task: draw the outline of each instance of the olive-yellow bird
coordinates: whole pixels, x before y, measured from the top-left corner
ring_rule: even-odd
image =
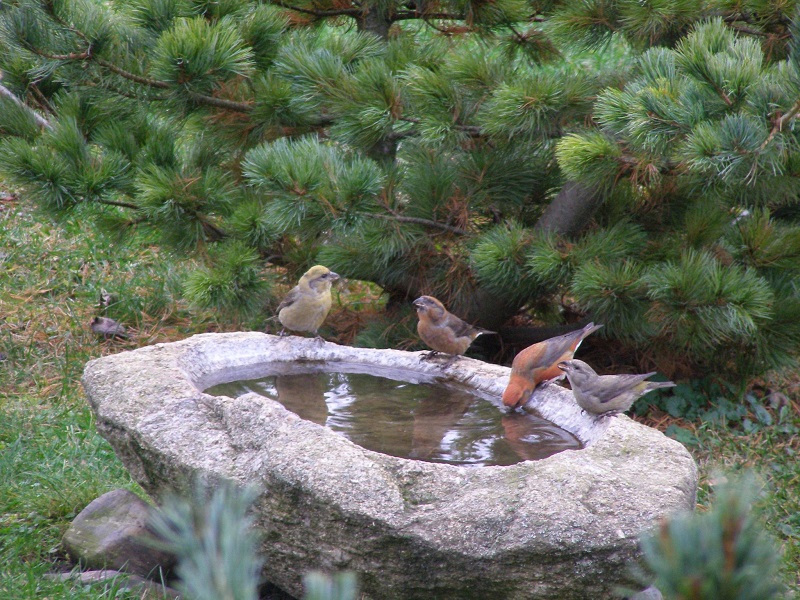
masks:
[[[586,363],[580,360],[573,359],[560,362],[557,366],[565,372],[578,405],[587,412],[597,416],[613,415],[627,411],[638,398],[656,389],[676,386],[672,381],[659,382],[645,381],[656,372],[641,374],[599,375]]]
[[[418,333],[422,341],[433,350],[426,358],[431,357],[438,353],[446,353],[452,355],[450,362],[456,359],[458,355],[464,354],[473,341],[480,335],[493,332],[473,326],[449,312],[439,300],[431,296],[422,296],[413,301],[419,320],[417,326]]]
[[[288,294],[278,307],[278,318],[283,327],[279,335],[284,336],[287,329],[297,332],[310,332],[320,339],[318,331],[328,314],[332,305],[331,288],[332,283],[339,279],[339,275],[322,265],[314,265],[300,279],[297,285]]]
[[[504,405],[512,409],[522,406],[528,401],[536,386],[543,382],[565,376],[557,364],[562,361],[571,359],[583,340],[583,339],[603,326],[590,323],[581,329],[577,330],[533,344],[518,353],[513,360],[510,378],[502,397]]]

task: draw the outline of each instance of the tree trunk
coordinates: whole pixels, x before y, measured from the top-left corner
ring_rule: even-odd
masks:
[[[383,12],[378,4],[368,2],[364,4],[364,14],[357,20],[358,24],[358,30],[370,32],[384,40],[388,40],[388,32],[392,22]]]
[[[590,221],[602,202],[603,196],[599,190],[589,188],[575,181],[567,181],[536,224],[534,230],[541,233],[554,233],[564,236],[572,236],[583,230]]]

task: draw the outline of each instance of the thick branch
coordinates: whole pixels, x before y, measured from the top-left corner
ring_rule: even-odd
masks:
[[[18,98],[9,90],[0,83],[0,96],[4,96],[14,102],[18,106],[29,113],[40,127],[47,129],[53,129],[49,122],[37,113]]]
[[[218,241],[226,238],[228,234],[206,218],[201,218],[200,221],[204,229],[209,235],[213,241]]]
[[[597,189],[591,189],[575,181],[567,181],[536,224],[533,230],[543,233],[554,233],[566,236],[577,234],[589,223],[602,201],[602,192]]]
[[[133,209],[137,211],[140,207],[132,203],[118,201],[108,200],[97,200],[98,203],[107,205]]]
[[[773,127],[765,141],[761,145],[760,150],[763,150],[774,138],[786,126],[794,119],[795,119],[800,111],[800,100],[798,100],[788,112],[775,121]]]
[[[64,61],[81,60],[92,60],[97,64],[130,81],[150,87],[161,89],[170,89],[174,86],[167,82],[149,78],[129,72],[106,60],[95,57],[90,50],[78,53],[71,53],[63,55],[56,55],[48,54],[39,50],[33,49],[35,53],[45,58]],[[187,90],[187,94],[195,103],[208,106],[241,112],[250,112],[252,108],[251,104],[244,102],[239,102],[198,93]]]
[[[464,14],[448,13],[418,12],[419,11],[399,11],[392,16],[392,21],[397,21],[418,19],[455,20],[464,20]]]
[[[191,91],[187,91],[190,98],[195,102],[199,104],[241,112],[248,112],[252,110],[252,106],[248,103],[244,102],[239,102],[213,96],[209,96]],[[161,89],[170,89],[172,86],[168,82],[152,79],[137,75],[120,68],[112,63],[95,57],[97,64],[117,74],[126,79],[144,85]]]
[[[151,87],[162,89],[169,89],[171,84],[158,80],[148,78],[134,74],[123,69],[112,63],[99,58],[94,58],[95,62],[99,65],[130,81]]]
[[[417,224],[439,229],[460,235],[469,235],[469,232],[463,229],[439,222],[422,218],[399,215],[392,215],[371,213],[367,213],[370,217],[386,220],[390,220],[400,222]]]
[[[348,8],[325,10],[311,9],[295,6],[287,3],[282,0],[277,0],[273,2],[277,5],[290,10],[318,17],[343,16],[352,16],[357,17],[363,14],[363,11],[359,8]]]

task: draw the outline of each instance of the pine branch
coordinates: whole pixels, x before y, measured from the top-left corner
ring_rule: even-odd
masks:
[[[166,82],[137,75],[125,70],[110,62],[93,55],[91,42],[85,51],[65,54],[49,54],[37,48],[29,47],[28,49],[39,56],[52,60],[65,61],[79,61],[92,60],[97,64],[124,78],[139,84],[160,89],[171,89],[171,85]],[[240,102],[193,92],[187,91],[190,98],[198,104],[240,112],[249,112],[253,109],[251,103]],[[88,42],[87,36],[70,25],[69,30]]]
[[[107,205],[133,209],[137,211],[140,207],[132,203],[118,201],[106,200],[97,200],[98,203]]]
[[[421,13],[418,11],[399,11],[391,17],[392,22],[396,21],[418,19],[422,19],[426,21],[431,19],[442,20],[459,20],[463,21],[466,17],[462,14],[448,13]]]
[[[99,58],[94,58],[94,61],[99,65],[130,81],[151,87],[162,89],[170,89],[170,84],[162,81],[148,78],[134,74],[123,69],[112,63]]]
[[[484,136],[484,131],[480,126],[470,125],[453,124],[454,129],[461,131],[468,135],[468,136],[477,138]],[[390,134],[389,139],[397,139],[416,135],[416,131],[411,131],[407,132]],[[396,120],[416,124],[422,123],[422,119],[411,117],[400,117]]]
[[[309,9],[288,4],[282,0],[277,0],[273,3],[284,8],[305,14],[318,17],[343,16],[359,16],[363,14],[362,8],[347,8],[328,10]]]
[[[252,109],[252,104],[245,102],[239,102],[222,98],[215,97],[188,91],[187,93],[192,100],[199,104],[241,112],[250,112]],[[101,66],[128,80],[159,89],[170,89],[171,87],[169,83],[162,81],[143,77],[127,71],[110,62],[95,57],[94,61]]]
[[[31,92],[42,109],[52,115],[56,115],[56,112],[48,100],[44,95],[39,88],[34,82],[29,85]]]
[[[45,119],[28,106],[18,98],[7,88],[0,83],[0,96],[4,96],[12,101],[30,114],[39,126],[43,128],[52,130],[51,124]]]
[[[226,238],[228,234],[206,218],[199,218],[200,222],[204,229],[214,241],[218,241]]]
[[[469,232],[463,229],[443,223],[427,219],[393,214],[388,215],[384,214],[367,213],[368,216],[375,218],[400,222],[417,224],[439,229],[460,235],[469,235]]]
[[[782,131],[784,127],[788,125],[800,112],[800,100],[797,100],[791,109],[785,114],[775,121],[773,127],[765,141],[764,141],[758,150],[764,150],[768,144],[772,141],[777,134]]]

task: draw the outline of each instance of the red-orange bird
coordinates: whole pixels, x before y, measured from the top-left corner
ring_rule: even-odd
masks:
[[[419,335],[423,342],[432,349],[426,358],[431,357],[440,352],[452,355],[451,362],[459,355],[464,354],[475,338],[482,334],[493,332],[475,327],[466,322],[449,312],[439,300],[431,296],[421,296],[413,302],[419,318],[417,329]]]
[[[545,381],[561,377],[565,374],[556,366],[562,361],[571,359],[585,337],[603,326],[589,323],[584,328],[531,345],[518,353],[512,363],[512,370],[508,384],[503,393],[502,399],[504,404],[512,409],[519,407],[526,403],[529,399],[536,386]]]

